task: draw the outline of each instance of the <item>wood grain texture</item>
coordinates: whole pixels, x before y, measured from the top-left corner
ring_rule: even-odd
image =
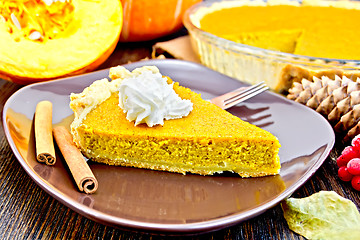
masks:
[[[177,236],[153,235],[149,233],[119,229],[99,224],[76,213],[53,198],[35,184],[22,168],[12,152],[1,128],[0,135],[0,239],[156,239],[257,239],[261,240],[274,239],[306,239],[289,230],[283,215],[280,205],[275,206],[262,214],[245,222],[218,231],[192,236]],[[299,189],[291,197],[305,197],[322,190],[333,190],[342,196],[351,200],[360,208],[360,193],[352,189],[349,183],[341,182],[337,176],[337,167],[334,161],[344,147],[341,143],[337,143],[334,149],[319,170]],[[136,61],[150,55],[152,42],[140,44],[120,44],[109,60],[100,67],[106,68],[131,61]],[[1,111],[7,98],[22,86],[0,80],[0,103]]]

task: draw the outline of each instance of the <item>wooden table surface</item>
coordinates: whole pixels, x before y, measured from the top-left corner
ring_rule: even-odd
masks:
[[[103,225],[88,219],[71,210],[53,198],[40,188],[24,171],[15,157],[5,137],[2,127],[0,133],[0,221],[0,239],[186,239],[306,239],[289,229],[283,215],[280,205],[275,206],[259,216],[233,226],[214,232],[191,236],[177,236],[155,235],[145,232],[139,232],[115,228]],[[343,144],[338,139],[332,152],[317,172],[300,188],[291,197],[305,197],[322,190],[335,191],[340,195],[351,200],[360,208],[360,192],[355,191],[350,185],[339,180],[337,176],[337,167],[334,161],[343,148]],[[150,56],[153,42],[135,44],[129,44],[120,43],[112,55],[100,68],[104,68],[142,59]],[[22,86],[0,79],[0,101],[2,110],[7,98]]]

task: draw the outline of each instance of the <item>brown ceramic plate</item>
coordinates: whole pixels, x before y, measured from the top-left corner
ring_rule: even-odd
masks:
[[[310,178],[327,157],[334,144],[334,134],[331,127],[325,119],[313,110],[270,92],[266,92],[229,110],[233,114],[260,127],[269,131],[279,138],[281,145],[280,156],[282,168],[279,175],[266,177],[243,179],[233,174],[221,174],[214,176],[185,175],[140,169],[108,166],[94,163],[89,163],[99,183],[99,190],[91,196],[79,192],[62,158],[58,155],[58,160],[54,166],[39,164],[35,159],[34,134],[32,121],[36,105],[40,100],[51,100],[53,104],[53,124],[69,126],[72,116],[72,112],[69,107],[69,93],[80,92],[94,81],[108,76],[108,69],[93,73],[49,82],[33,84],[22,88],[11,96],[5,104],[3,112],[3,120],[6,136],[15,155],[24,169],[39,186],[62,203],[80,214],[103,224],[147,231],[179,233],[194,233],[214,230],[235,224],[260,214],[290,195]],[[240,82],[197,64],[176,60],[149,60],[125,65],[130,69],[144,65],[156,65],[164,75],[167,75],[181,84],[203,94],[203,98],[207,99],[244,85]]]

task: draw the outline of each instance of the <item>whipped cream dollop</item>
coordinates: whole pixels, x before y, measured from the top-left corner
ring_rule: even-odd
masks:
[[[158,124],[163,125],[165,120],[175,119],[185,117],[192,111],[193,105],[191,101],[186,99],[182,99],[173,89],[173,84],[167,84],[167,78],[162,76],[157,68],[153,67],[154,68],[143,68],[142,71],[137,71],[136,74],[130,74],[123,79],[118,89],[119,91],[119,105],[127,115],[126,118],[130,121],[135,121],[135,126],[142,123],[146,123],[150,127]]]

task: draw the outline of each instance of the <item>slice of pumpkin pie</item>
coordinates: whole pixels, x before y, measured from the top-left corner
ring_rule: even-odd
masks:
[[[278,174],[280,167],[280,162],[278,154],[280,145],[278,139],[270,133],[249,123],[244,121],[211,103],[202,99],[200,95],[174,82],[170,78],[162,76],[157,68],[152,66],[139,68],[131,72],[120,66],[110,69],[111,82],[106,79],[95,81],[81,93],[71,95],[70,106],[75,116],[71,129],[74,141],[86,157],[94,161],[111,165],[144,168],[181,173],[192,173],[206,175],[228,171],[237,173],[243,177],[253,177]]]

